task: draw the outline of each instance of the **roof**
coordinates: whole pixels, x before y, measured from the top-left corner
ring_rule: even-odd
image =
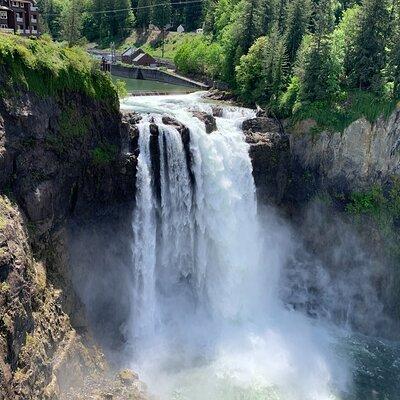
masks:
[[[144,57],[146,56],[154,60],[154,58],[148,54],[146,53],[142,53],[138,55],[137,55],[133,61],[134,62],[136,62],[140,60]]]
[[[135,59],[132,61],[136,62],[134,61],[139,61],[142,57],[146,55],[146,53],[142,53],[138,55],[134,58]]]
[[[133,46],[134,47],[130,47],[123,52],[122,55],[125,56],[130,56],[134,54],[137,50],[137,48]]]
[[[0,4],[0,10],[13,11],[11,9],[5,6],[1,6]]]

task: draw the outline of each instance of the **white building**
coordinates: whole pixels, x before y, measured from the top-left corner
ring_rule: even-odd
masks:
[[[185,30],[183,26],[181,25],[179,25],[177,29],[178,34],[179,33],[181,33],[185,32]]]
[[[196,34],[203,34],[204,32],[203,28],[200,28],[196,29]]]

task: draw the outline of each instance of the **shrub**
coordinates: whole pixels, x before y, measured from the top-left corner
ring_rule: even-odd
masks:
[[[12,35],[0,34],[0,68],[5,77],[4,86],[2,90],[4,96],[20,87],[33,92],[42,97],[61,94],[66,91],[79,92],[98,100],[104,101],[118,109],[118,98],[116,90],[109,76],[101,71],[93,60],[88,56],[84,50],[78,47],[68,47],[62,44],[49,41],[47,36],[42,39],[28,38]]]

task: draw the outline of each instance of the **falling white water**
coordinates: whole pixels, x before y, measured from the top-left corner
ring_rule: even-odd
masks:
[[[217,118],[217,132],[207,134],[203,123],[192,115],[193,110],[211,111],[211,106],[203,102],[198,95],[132,98],[126,100],[123,107],[144,114],[140,129],[136,208],[133,217],[134,314],[132,319],[131,338],[136,350],[132,363],[149,386],[150,391],[163,400],[177,399],[194,400],[278,399],[283,400],[317,400],[338,399],[347,382],[347,365],[335,355],[335,340],[324,327],[316,326],[300,314],[285,310],[278,297],[279,270],[290,250],[289,234],[268,214],[261,225],[256,202],[251,162],[240,126],[243,120],[252,116],[252,111],[238,108],[225,108],[222,117]],[[156,199],[150,150],[150,119],[158,125],[159,132],[161,200]],[[171,115],[190,129],[191,165],[187,165],[187,160],[180,133],[173,127],[162,124],[162,114]]]
[[[150,147],[150,128],[148,123],[145,122],[139,125],[140,134],[139,141],[140,153],[138,158],[137,175],[137,185],[136,206],[134,212],[132,223],[134,238],[132,249],[133,253],[134,278],[133,283],[133,318],[135,325],[135,334],[142,335],[147,334],[151,334],[154,330],[156,319],[155,280],[156,244],[156,227],[155,204],[152,185]]]

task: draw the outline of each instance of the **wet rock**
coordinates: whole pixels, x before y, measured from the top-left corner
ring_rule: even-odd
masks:
[[[212,100],[221,101],[232,101],[236,98],[235,97],[232,92],[226,90],[212,89],[211,88],[204,96],[204,97]]]
[[[139,114],[135,112],[128,112],[124,111],[123,113],[122,111],[122,121],[124,121],[132,125],[136,125],[137,124],[142,120],[142,116]]]
[[[242,127],[243,131],[258,132],[262,133],[273,132],[280,133],[280,128],[279,123],[274,119],[266,117],[256,117],[243,122]]]
[[[200,111],[192,111],[192,115],[200,120],[200,121],[204,122],[206,130],[207,133],[211,133],[217,130],[217,128],[216,121],[214,116]]]
[[[256,117],[260,118],[261,117],[269,117],[268,112],[257,105],[256,110]]]
[[[257,189],[258,196],[263,202],[280,204],[284,197],[290,180],[290,151],[288,135],[275,132],[265,133],[246,131],[246,142],[250,144],[249,153],[252,161],[254,178]]]
[[[214,117],[222,117],[223,115],[223,108],[218,106],[212,106],[212,113]]]
[[[186,128],[183,124],[171,116],[165,115],[162,117],[162,121],[165,125],[169,125],[174,127],[180,132]]]

